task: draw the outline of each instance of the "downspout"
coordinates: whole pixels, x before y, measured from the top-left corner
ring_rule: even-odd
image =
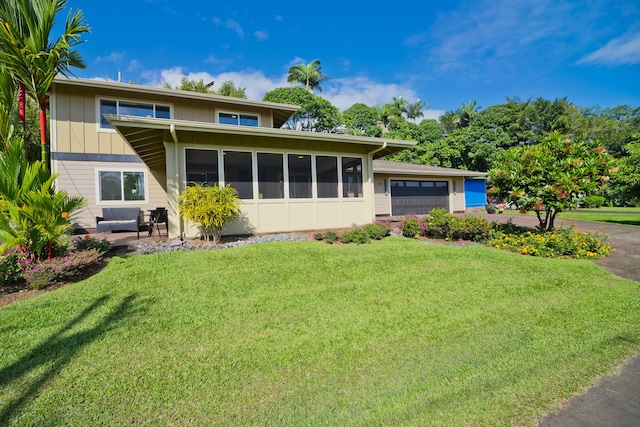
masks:
[[[178,144],[178,140],[176,131],[175,126],[176,125],[172,123],[169,130],[172,137],[174,143],[177,144]]]
[[[369,191],[371,195],[370,210],[372,221],[375,221],[376,216],[375,215],[375,184],[373,166],[373,155],[387,148],[387,140],[381,146],[372,151],[368,153],[369,158],[371,159],[369,163],[371,182],[370,181]]]
[[[175,144],[174,149],[174,156],[175,180],[176,190],[179,195],[180,189],[180,179],[179,158],[178,139],[175,124],[171,123],[170,126],[169,131]],[[178,220],[178,237],[182,239],[184,232],[184,226],[183,222],[180,218],[177,206],[175,207],[176,211]],[[175,202],[177,203],[177,198]]]

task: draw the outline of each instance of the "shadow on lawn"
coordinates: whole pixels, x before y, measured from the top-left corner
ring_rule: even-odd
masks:
[[[640,220],[603,220],[602,222],[625,225],[640,226]]]
[[[138,296],[134,294],[126,297],[97,325],[89,329],[80,331],[69,335],[65,334],[88,317],[94,311],[109,300],[111,296],[103,296],[97,299],[75,317],[40,344],[12,364],[0,370],[0,387],[3,387],[21,378],[41,366],[46,366],[47,370],[26,384],[22,392],[11,401],[3,403],[0,407],[0,425],[4,425],[25,406],[29,399],[36,395],[48,381],[52,380],[80,349],[111,329],[120,321],[134,313],[134,302]]]

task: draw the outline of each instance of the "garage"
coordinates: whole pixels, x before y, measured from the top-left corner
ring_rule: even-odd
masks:
[[[449,190],[447,181],[429,181],[407,180],[390,180],[392,216],[411,215],[409,214],[418,215],[428,214],[432,209],[441,208],[449,212]]]

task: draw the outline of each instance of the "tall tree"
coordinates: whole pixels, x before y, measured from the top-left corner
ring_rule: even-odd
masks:
[[[30,94],[37,102],[39,107],[41,154],[42,159],[48,166],[48,154],[46,121],[47,103],[47,92],[57,74],[69,75],[72,67],[84,68],[85,64],[75,47],[82,43],[81,36],[89,31],[89,27],[84,21],[83,13],[78,9],[69,12],[62,33],[54,41],[50,40],[55,24],[55,18],[66,6],[68,0],[14,0],[19,11],[19,22],[11,22],[16,16],[0,15],[0,61],[14,76],[17,81],[25,84]],[[5,9],[0,7],[0,14],[4,14]],[[29,31],[23,32],[23,23]]]
[[[413,120],[415,124],[417,117],[424,117],[424,111],[430,107],[424,102],[419,99],[412,103],[408,103],[405,111],[408,118]]]
[[[321,73],[322,66],[320,60],[316,59],[308,64],[297,64],[289,68],[287,82],[292,83],[301,83],[312,94],[316,88],[320,92],[322,92],[321,83],[329,79],[330,78]]]
[[[356,135],[371,136],[380,136],[381,130],[378,125],[379,121],[379,113],[375,108],[369,107],[362,103],[357,103],[343,111],[342,116],[348,133]]]

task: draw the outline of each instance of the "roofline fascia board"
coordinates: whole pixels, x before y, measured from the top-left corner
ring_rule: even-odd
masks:
[[[277,137],[291,139],[316,140],[328,142],[339,142],[355,144],[379,146],[383,145],[401,148],[411,148],[417,143],[413,141],[392,140],[377,138],[369,138],[350,135],[298,131],[282,129],[228,125],[223,125],[215,123],[184,121],[169,119],[146,118],[130,116],[123,116],[104,114],[105,118],[115,127],[120,126],[143,127],[169,131],[172,125],[176,131],[196,131],[212,133],[221,133],[252,136]]]
[[[447,176],[470,177],[476,177],[480,178],[485,177],[489,174],[480,172],[475,172],[465,171],[469,173],[465,173],[462,169],[460,173],[452,171],[421,171],[409,170],[387,169],[379,169],[374,166],[374,173],[396,175],[408,175],[431,176]]]
[[[59,76],[54,79],[54,84],[58,84],[87,87],[99,89],[109,89],[113,90],[134,92],[155,95],[163,95],[171,97],[175,97],[208,101],[215,101],[253,107],[275,109],[285,111],[290,111],[292,114],[299,110],[300,106],[289,104],[283,104],[265,101],[257,101],[240,98],[186,91],[135,84],[123,83],[99,80],[62,77]]]

